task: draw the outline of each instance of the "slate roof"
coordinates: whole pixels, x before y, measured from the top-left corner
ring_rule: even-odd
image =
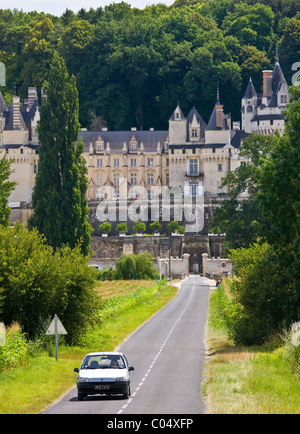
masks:
[[[206,130],[228,130],[228,128],[226,120],[226,114],[225,116],[223,112],[223,125],[221,129],[221,127],[217,127],[216,122],[216,107],[219,106],[220,106],[220,102],[218,100],[215,105],[209,121],[207,125]]]
[[[139,151],[142,143],[143,143],[145,153],[157,153],[157,145],[159,141],[162,153],[164,150],[164,143],[168,136],[168,131],[150,130],[148,131],[80,131],[79,136],[83,140],[85,148],[85,152],[89,153],[90,146],[91,142],[95,148],[95,143],[100,136],[104,142],[104,148],[105,150],[108,142],[109,144],[111,154],[122,152],[125,141],[128,150],[130,151],[129,144],[132,138],[135,137],[137,144],[137,151]]]
[[[200,139],[204,139],[205,135],[206,124],[205,122],[196,109],[195,106],[194,106],[188,115],[186,119],[187,121],[187,137],[189,134],[189,124],[191,124],[193,120],[194,116],[195,116],[197,121],[200,125]]]
[[[246,89],[243,99],[251,99],[257,97],[256,91],[252,81],[252,79],[250,76],[249,82]]]

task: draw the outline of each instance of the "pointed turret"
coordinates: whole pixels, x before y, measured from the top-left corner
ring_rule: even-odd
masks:
[[[186,142],[187,134],[187,122],[185,117],[178,103],[176,108],[171,117],[169,121],[169,144],[181,145],[185,143]]]

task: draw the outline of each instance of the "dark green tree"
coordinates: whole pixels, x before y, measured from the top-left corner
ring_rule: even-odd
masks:
[[[8,206],[8,199],[12,190],[14,189],[16,182],[9,181],[9,177],[12,172],[11,168],[11,164],[9,160],[8,161],[5,156],[0,159],[0,224],[6,226],[9,224],[10,209]]]
[[[66,244],[73,248],[80,242],[83,254],[88,254],[91,230],[88,220],[89,211],[86,194],[87,188],[86,167],[82,156],[83,148],[83,143],[78,141],[78,133],[80,125],[78,119],[78,96],[75,77],[69,77],[64,60],[55,51],[49,75],[49,81],[44,84],[46,95],[41,107],[41,117],[38,130],[41,145],[39,156],[39,171],[36,178],[36,184],[33,195],[33,205],[34,213],[30,221],[30,225],[35,227],[44,234],[49,244],[56,248]]]

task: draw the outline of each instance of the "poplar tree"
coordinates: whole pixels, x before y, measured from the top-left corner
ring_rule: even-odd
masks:
[[[82,254],[88,255],[89,251],[91,228],[88,222],[89,209],[88,209],[86,193],[87,189],[86,167],[82,154],[84,149],[82,141],[78,141],[78,134],[80,126],[78,119],[79,109],[78,94],[76,86],[76,81],[74,76],[69,77],[64,60],[55,51],[48,78],[48,81],[44,83],[44,91],[46,96],[42,102],[40,120],[38,128],[39,140],[41,144],[39,151],[39,167],[33,197],[33,208],[34,212],[30,220],[30,227],[36,227],[46,238],[48,243],[55,248],[68,244],[72,249],[80,242]]]
[[[15,187],[16,183],[11,181],[9,181],[9,177],[12,172],[11,168],[11,164],[9,160],[5,156],[1,158],[0,155],[0,225],[8,226],[9,223],[10,209],[8,205],[8,199],[12,191]]]

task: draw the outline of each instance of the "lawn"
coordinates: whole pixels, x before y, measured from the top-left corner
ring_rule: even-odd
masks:
[[[211,414],[300,414],[300,374],[292,373],[287,365],[283,347],[275,341],[264,346],[252,347],[235,347],[227,337],[226,329],[218,311],[218,291],[226,289],[225,288],[213,290],[210,295],[209,314],[207,325],[207,345],[208,355],[205,370],[205,382],[203,386],[203,392],[206,402],[206,413]]]

